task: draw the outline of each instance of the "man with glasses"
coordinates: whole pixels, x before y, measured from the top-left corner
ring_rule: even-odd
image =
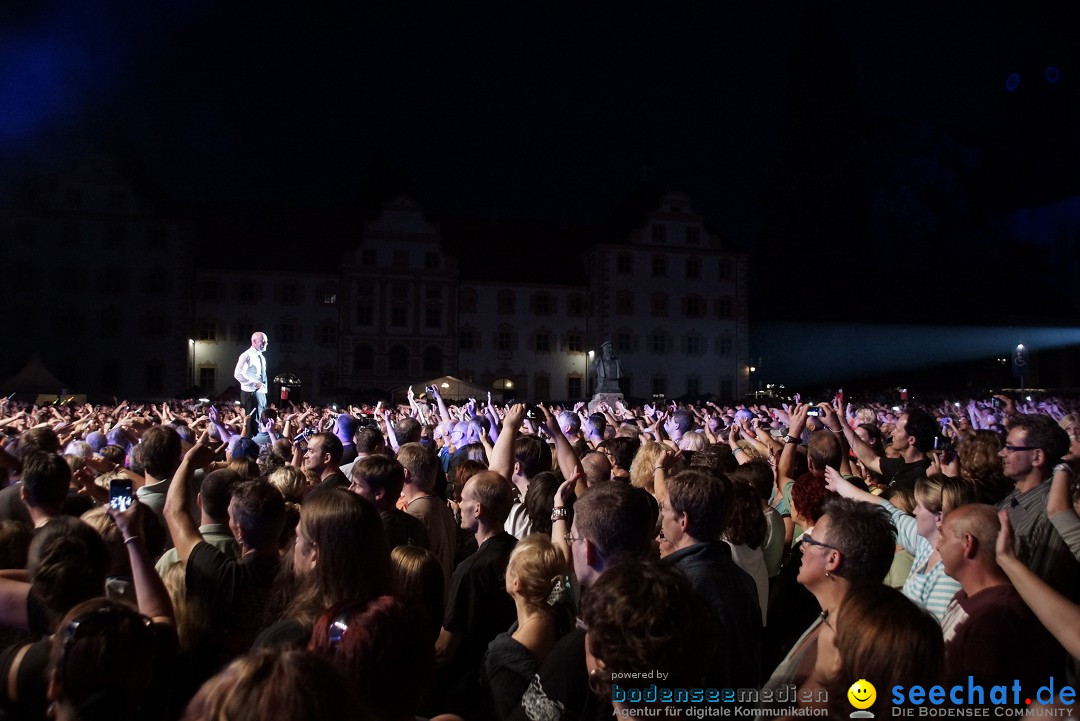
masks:
[[[1040,414],[1018,415],[1010,425],[1005,447],[1000,451],[1004,474],[1014,482],[1014,490],[998,504],[998,509],[1006,509],[1014,534],[1016,555],[1026,566],[1061,593],[1075,602],[1080,600],[1080,565],[1059,533],[1047,517],[1046,509],[1052,474],[1059,467],[1071,474],[1071,469],[1061,458],[1068,452],[1070,443],[1067,435],[1051,417]]]

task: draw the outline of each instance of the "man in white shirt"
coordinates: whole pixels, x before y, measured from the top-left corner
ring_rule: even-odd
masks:
[[[234,373],[234,377],[241,385],[241,402],[248,415],[248,424],[252,436],[258,432],[258,423],[266,406],[267,374],[264,352],[268,345],[268,339],[265,333],[258,331],[251,336],[251,347],[240,355]]]

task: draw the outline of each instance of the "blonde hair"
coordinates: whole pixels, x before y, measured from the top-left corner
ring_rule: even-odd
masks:
[[[631,484],[636,487],[644,489],[651,493],[654,493],[654,471],[659,459],[663,456],[666,446],[660,443],[650,441],[642,444],[631,464],[630,471]]]
[[[303,500],[304,492],[307,487],[307,477],[301,469],[291,465],[285,465],[273,471],[268,477],[268,481],[280,492],[287,502],[298,504]]]
[[[512,551],[507,567],[507,575],[513,574],[520,583],[520,594],[529,610],[541,610],[550,606],[549,599],[561,589],[566,580],[566,564],[560,551],[556,548],[547,534],[541,533],[533,533],[520,540]]]

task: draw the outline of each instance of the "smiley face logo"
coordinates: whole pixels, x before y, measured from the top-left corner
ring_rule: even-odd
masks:
[[[864,679],[859,679],[848,689],[847,696],[853,707],[857,709],[867,709],[876,701],[876,689],[872,684]]]

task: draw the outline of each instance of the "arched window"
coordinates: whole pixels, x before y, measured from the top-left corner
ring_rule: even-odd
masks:
[[[514,383],[511,379],[505,378],[501,378],[495,380],[492,384],[493,389],[498,390],[512,390],[514,387]]]

